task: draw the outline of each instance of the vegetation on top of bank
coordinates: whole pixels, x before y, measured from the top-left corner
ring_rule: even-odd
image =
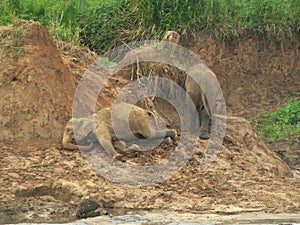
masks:
[[[63,0],[59,1],[41,0],[2,0],[0,4],[0,25],[6,25],[13,22],[14,18],[39,21],[58,37],[63,40],[83,44],[101,53],[124,42],[138,40],[160,38],[166,30],[176,30],[183,36],[203,32],[207,33],[221,39],[231,39],[250,32],[258,34],[264,38],[273,39],[280,41],[291,39],[300,31],[300,0],[207,0],[203,1],[195,0],[105,0],[98,1],[86,0]]]
[[[286,105],[282,107],[278,107],[276,111],[272,113],[265,113],[259,116],[254,119],[253,123],[258,132],[260,136],[269,141],[278,140],[286,140],[296,138],[300,136],[300,92],[298,92],[298,99],[290,99]]]

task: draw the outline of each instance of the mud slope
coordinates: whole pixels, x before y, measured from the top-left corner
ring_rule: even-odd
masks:
[[[34,138],[53,139],[60,139],[61,137],[65,122],[71,115],[72,102],[75,89],[74,79],[65,65],[63,64],[61,54],[54,41],[45,28],[35,23],[22,23],[9,28],[0,28],[0,32],[2,40],[2,53],[0,67],[0,114],[0,141],[20,141]]]

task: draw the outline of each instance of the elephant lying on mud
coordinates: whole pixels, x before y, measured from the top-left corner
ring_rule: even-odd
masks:
[[[209,69],[207,65],[203,64],[198,64],[191,68],[188,72],[188,74],[193,76],[193,79],[191,76],[187,76],[185,83],[185,88],[188,94],[191,98],[194,103],[198,113],[199,122],[200,126],[200,133],[199,137],[203,139],[209,139],[210,136],[208,131],[209,127],[209,120],[212,114],[215,112],[217,100],[221,99],[222,97],[220,86],[218,82],[215,74]],[[209,107],[207,106],[209,101]]]
[[[177,134],[175,130],[171,129],[155,130],[150,127],[150,122],[155,118],[152,112],[141,108],[137,106],[126,103],[119,103],[114,105],[113,112],[114,119],[113,123],[118,125],[118,137],[112,127],[112,107],[102,109],[96,113],[94,121],[93,118],[72,118],[67,122],[63,137],[62,143],[64,148],[72,150],[79,149],[85,151],[89,151],[93,149],[95,143],[97,143],[103,146],[109,154],[113,156],[113,158],[120,157],[120,154],[116,152],[113,142],[117,140],[122,141],[134,141],[135,138],[146,139],[166,139],[170,138],[175,140]],[[131,132],[128,132],[126,126],[128,120]],[[127,113],[129,113],[129,118]]]

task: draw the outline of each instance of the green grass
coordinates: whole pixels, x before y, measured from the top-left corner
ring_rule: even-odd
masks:
[[[66,41],[84,44],[101,53],[124,42],[147,39],[161,38],[165,30],[175,30],[186,36],[197,33],[204,32],[220,39],[232,39],[248,33],[258,34],[264,39],[280,41],[289,40],[300,34],[300,0],[171,0],[103,0],[99,1],[85,0],[63,0],[59,1],[41,0],[1,0],[0,5],[0,25],[5,25],[12,22],[14,16],[22,19],[39,21],[43,24],[59,38]]]
[[[5,25],[14,21],[14,17],[25,20],[31,20],[38,21],[44,25],[50,30],[58,37],[63,40],[69,41],[71,42],[79,40],[78,31],[79,27],[77,26],[78,22],[77,21],[80,14],[81,8],[80,1],[55,1],[41,0],[37,1],[33,0],[5,0],[0,3],[0,11],[2,11],[0,18],[0,24]]]
[[[300,98],[297,99],[290,99],[287,104],[283,107],[279,107],[275,112],[269,114],[265,113],[258,117],[257,117],[252,121],[259,134],[263,138],[271,141],[278,140],[286,140],[295,138],[300,136]],[[297,95],[300,97],[300,91]]]

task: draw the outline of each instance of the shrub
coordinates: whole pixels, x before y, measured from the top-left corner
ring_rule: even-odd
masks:
[[[269,140],[276,140],[291,139],[300,136],[300,99],[290,99],[287,104],[283,107],[279,107],[275,112],[269,114],[265,113],[261,116],[254,119],[254,125],[258,131],[261,136]],[[297,95],[300,96],[300,94]]]

